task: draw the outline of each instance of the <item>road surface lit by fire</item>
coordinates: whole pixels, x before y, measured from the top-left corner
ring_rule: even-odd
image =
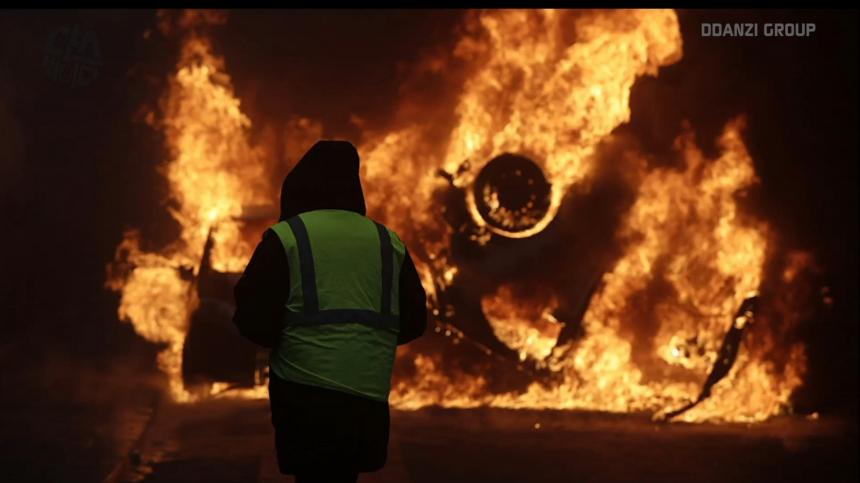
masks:
[[[845,435],[846,424],[832,419],[777,418],[757,425],[672,425],[653,423],[646,415],[559,411],[510,410],[489,408],[465,409],[427,408],[416,411],[393,411],[388,465],[380,472],[360,476],[359,481],[368,483],[507,482],[608,482],[677,481],[717,482],[800,481],[849,481],[857,476],[856,435]],[[174,482],[195,481],[220,482],[288,482],[293,480],[277,473],[267,402],[226,398],[187,404],[163,403],[128,461],[117,471],[112,481]]]

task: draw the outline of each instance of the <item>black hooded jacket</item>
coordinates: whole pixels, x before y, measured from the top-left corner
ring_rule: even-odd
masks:
[[[280,222],[301,213],[321,209],[342,209],[366,215],[366,207],[359,175],[359,157],[354,145],[344,141],[319,141],[306,153],[288,175],[282,185]],[[289,290],[289,272],[286,255],[279,239],[272,230],[267,230],[255,250],[243,274],[234,289],[236,308],[233,320],[241,334],[253,342],[266,347],[274,347],[279,337]],[[407,250],[401,270],[399,281],[400,331],[397,344],[404,344],[422,335],[426,328],[426,295],[412,260]]]

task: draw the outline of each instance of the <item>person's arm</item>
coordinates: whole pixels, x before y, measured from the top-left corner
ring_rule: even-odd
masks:
[[[426,294],[408,250],[405,255],[399,279],[400,329],[397,340],[398,345],[405,344],[421,336],[425,332],[427,323]]]
[[[236,306],[233,321],[242,335],[256,344],[266,347],[274,347],[277,343],[280,333],[286,303],[289,292],[289,274],[286,254],[280,241],[274,232],[267,230],[254,252],[242,276],[234,288],[234,295]]]

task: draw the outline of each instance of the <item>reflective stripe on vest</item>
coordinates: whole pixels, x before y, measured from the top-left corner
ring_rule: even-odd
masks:
[[[300,216],[296,216],[272,227],[287,248],[289,236],[284,232],[285,228],[290,231],[294,240],[298,257],[301,286],[301,311],[287,309],[285,313],[285,322],[287,326],[313,326],[330,324],[356,323],[379,329],[395,332],[399,331],[399,316],[392,313],[392,292],[394,277],[394,252],[389,232],[384,226],[374,221],[379,239],[381,266],[381,298],[378,311],[362,308],[342,308],[321,310],[317,285],[315,263],[308,230]],[[296,294],[290,293],[291,298]]]

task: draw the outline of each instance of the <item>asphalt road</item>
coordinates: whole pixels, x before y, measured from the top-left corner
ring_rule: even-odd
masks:
[[[428,408],[413,412],[393,411],[388,465],[381,471],[360,476],[361,483],[560,482],[648,482],[652,481],[721,482],[825,482],[858,481],[857,424],[823,416],[815,421],[793,416],[755,425],[700,425],[652,423],[646,415],[621,415],[560,411],[519,411],[484,408],[468,410]],[[292,482],[292,478],[277,473],[267,401],[221,399],[192,404],[160,403],[129,455],[118,462],[108,482],[132,481],[150,483],[183,482]]]

